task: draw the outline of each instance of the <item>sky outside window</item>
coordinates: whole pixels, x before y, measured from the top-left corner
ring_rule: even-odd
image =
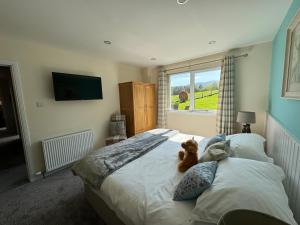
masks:
[[[173,87],[178,86],[182,86],[189,85],[190,83],[190,73],[180,73],[182,74],[172,75],[171,78],[171,86]]]
[[[220,79],[220,74],[221,70],[219,69],[215,70],[199,72],[196,72],[195,75],[195,83],[204,83],[212,81],[219,81]]]

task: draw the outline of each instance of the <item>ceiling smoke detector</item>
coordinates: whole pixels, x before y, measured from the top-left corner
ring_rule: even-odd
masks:
[[[189,0],[177,0],[177,3],[180,5],[186,4]]]
[[[150,58],[151,62],[152,61],[158,60],[154,57]]]
[[[112,42],[108,40],[105,40],[104,43],[108,45],[112,44]]]

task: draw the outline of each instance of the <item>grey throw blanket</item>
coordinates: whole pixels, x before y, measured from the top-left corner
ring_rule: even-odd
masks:
[[[84,181],[92,185],[97,188],[100,188],[105,178],[114,172],[128,163],[140,157],[156,147],[165,141],[171,136],[174,136],[178,131],[164,130],[159,130],[154,134],[147,132],[140,134],[118,143],[108,146],[99,149],[92,152],[72,167],[73,172],[77,175],[81,177]]]

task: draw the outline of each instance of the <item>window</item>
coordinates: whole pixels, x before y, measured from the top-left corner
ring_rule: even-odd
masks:
[[[170,101],[172,110],[202,111],[211,111],[217,109],[219,92],[219,85],[221,70],[219,67],[211,69],[199,71],[187,72],[171,75],[170,76]]]

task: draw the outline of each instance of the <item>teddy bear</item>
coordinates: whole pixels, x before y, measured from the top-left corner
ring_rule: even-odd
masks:
[[[184,172],[194,165],[196,165],[198,162],[198,152],[197,154],[198,149],[198,145],[196,141],[195,141],[193,137],[192,139],[188,140],[187,141],[182,143],[181,145],[184,150],[179,151],[178,156],[180,161],[178,165],[178,168],[179,172]]]

